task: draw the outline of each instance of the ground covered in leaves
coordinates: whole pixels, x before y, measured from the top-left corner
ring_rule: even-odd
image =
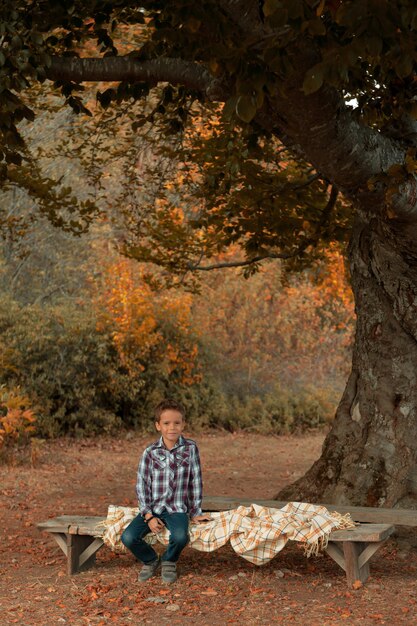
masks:
[[[43,443],[29,462],[1,467],[0,496],[1,560],[0,625],[18,624],[24,626],[67,626],[170,624],[205,626],[292,624],[302,626],[331,626],[341,624],[379,625],[417,624],[417,550],[412,539],[393,538],[373,557],[369,582],[357,589],[347,589],[343,571],[327,556],[306,559],[298,544],[290,544],[269,564],[259,568],[240,558],[227,546],[214,553],[201,553],[187,547],[180,560],[180,578],[174,586],[164,586],[158,576],[144,584],[137,583],[138,566],[130,555],[113,555],[105,546],[98,552],[96,567],[72,577],[66,575],[64,556],[51,537],[35,528],[37,523],[60,514],[105,515],[109,504],[136,506],[134,493],[137,463],[141,451],[152,438],[129,436],[118,439],[103,438],[87,441],[61,440]],[[272,498],[278,489],[301,475],[319,455],[323,436],[317,433],[297,437],[218,433],[207,433],[196,437],[200,445],[206,494],[255,498]]]

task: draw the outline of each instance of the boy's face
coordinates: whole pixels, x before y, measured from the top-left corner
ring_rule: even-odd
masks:
[[[161,414],[159,422],[155,422],[156,429],[161,433],[165,444],[168,449],[172,448],[175,445],[183,431],[185,424],[182,414],[178,411],[171,409],[167,409]]]

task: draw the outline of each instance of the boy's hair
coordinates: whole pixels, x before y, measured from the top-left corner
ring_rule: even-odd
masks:
[[[181,403],[173,399],[165,399],[158,404],[155,408],[154,414],[155,416],[155,421],[158,422],[160,421],[161,415],[164,411],[169,410],[173,410],[177,411],[181,414],[183,419],[185,419],[185,409]]]

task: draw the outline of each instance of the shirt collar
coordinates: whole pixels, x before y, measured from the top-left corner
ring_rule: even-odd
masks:
[[[179,438],[175,445],[170,451],[177,449],[177,448],[185,445],[185,440],[184,438],[181,434]],[[166,448],[163,442],[163,437],[161,436],[157,442],[156,445],[157,448],[167,449]]]

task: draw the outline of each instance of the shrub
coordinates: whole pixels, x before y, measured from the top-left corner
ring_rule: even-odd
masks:
[[[38,408],[37,435],[47,437],[62,435],[90,435],[103,432],[110,433],[122,427],[147,428],[154,406],[163,396],[172,395],[182,398],[189,394],[190,403],[190,420],[194,420],[205,403],[209,407],[210,386],[193,373],[189,356],[194,347],[189,331],[181,331],[173,322],[162,315],[156,318],[154,327],[159,339],[151,345],[131,353],[128,366],[113,339],[112,327],[99,327],[95,316],[86,308],[67,303],[52,307],[32,306],[21,308],[8,297],[0,302],[0,342],[7,347],[7,361],[0,370],[0,382],[8,386],[19,386]],[[213,420],[211,412],[206,421]]]
[[[219,414],[216,425],[231,431],[241,429],[266,434],[270,433],[281,434],[301,432],[311,428],[315,428],[323,426],[331,420],[336,410],[338,399],[337,394],[327,390],[317,390],[313,388],[296,391],[283,389],[278,385],[273,391],[265,396],[249,396],[242,398],[231,396],[223,404],[223,411]]]
[[[3,426],[3,438],[23,429],[17,439],[23,438],[24,426],[36,427],[36,434],[42,437],[65,435],[92,435],[96,433],[111,433],[121,428],[153,429],[153,408],[163,397],[172,396],[182,401],[187,408],[187,421],[193,429],[217,427],[233,430],[242,429],[265,433],[290,433],[325,424],[333,417],[337,402],[337,391],[333,388],[291,387],[277,386],[257,389],[250,386],[247,378],[239,383],[239,390],[224,383],[230,374],[224,363],[219,367],[219,359],[207,330],[198,340],[190,316],[190,299],[180,294],[176,299],[163,294],[153,301],[151,292],[128,281],[129,275],[125,273],[126,280],[115,290],[108,309],[87,303],[80,305],[70,300],[54,306],[20,306],[5,294],[0,303],[0,384],[9,389],[19,389],[27,404],[15,408],[22,413],[11,413]],[[36,406],[37,422],[29,422],[30,413],[23,412]],[[121,301],[131,304],[119,308]]]
[[[19,390],[13,390],[7,391],[3,385],[0,391],[0,454],[4,455],[6,450],[16,444],[19,445],[26,444],[35,431],[35,426],[36,418],[33,409],[30,408],[30,402],[28,397],[21,395]]]
[[[95,320],[79,307],[70,304],[49,308],[35,306],[20,308],[14,303],[3,300],[0,306],[0,330],[2,343],[9,347],[8,367],[1,370],[0,375],[2,384],[19,386],[38,407],[37,433],[43,436],[55,436],[69,433],[74,434],[81,432],[88,434],[104,431],[109,432],[120,424],[123,400],[136,392],[135,386],[117,362],[117,356],[108,337],[98,333],[95,329]]]

